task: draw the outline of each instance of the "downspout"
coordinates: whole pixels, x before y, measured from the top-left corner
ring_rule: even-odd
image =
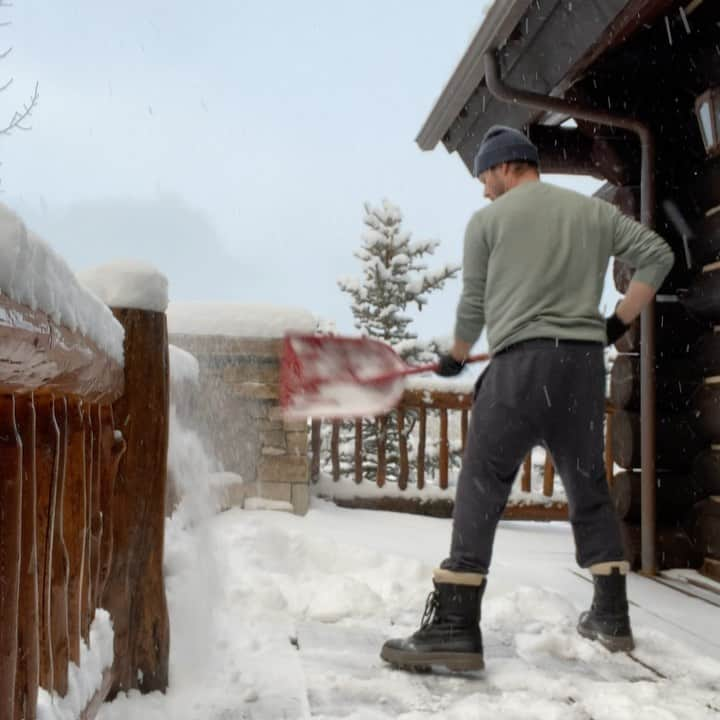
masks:
[[[655,218],[655,147],[654,138],[648,126],[637,120],[583,107],[579,104],[562,99],[511,87],[501,80],[499,64],[495,51],[487,51],[484,57],[486,85],[493,96],[505,102],[552,112],[556,112],[603,125],[627,130],[637,135],[641,145],[641,222],[653,229]],[[644,575],[656,575],[656,398],[655,375],[655,303],[654,299],[641,315],[641,570]]]

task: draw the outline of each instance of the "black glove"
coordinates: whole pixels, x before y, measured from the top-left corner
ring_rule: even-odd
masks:
[[[626,325],[615,313],[613,315],[607,318],[605,322],[606,324],[607,345],[613,345],[626,333],[630,325]]]
[[[439,355],[438,360],[438,366],[435,371],[439,376],[446,377],[452,377],[458,375],[464,367],[465,363],[457,360],[453,356],[448,353]]]

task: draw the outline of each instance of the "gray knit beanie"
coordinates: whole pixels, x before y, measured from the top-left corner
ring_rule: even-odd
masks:
[[[536,146],[529,140],[525,134],[511,127],[497,125],[491,127],[484,136],[479,149],[474,159],[473,176],[477,177],[482,173],[496,165],[507,162],[520,161],[539,165],[539,154]]]

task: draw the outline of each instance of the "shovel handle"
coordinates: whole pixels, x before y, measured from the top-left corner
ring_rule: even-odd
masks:
[[[359,381],[363,384],[379,384],[406,376],[436,371],[439,367],[439,363],[435,363],[417,366],[410,366],[402,370],[399,370],[369,379]],[[465,360],[465,364],[490,360],[490,354],[478,354],[470,356]]]

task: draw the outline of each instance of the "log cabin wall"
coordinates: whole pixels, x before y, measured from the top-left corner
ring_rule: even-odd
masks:
[[[171,343],[195,356],[200,366],[199,396],[192,410],[206,425],[199,430],[225,470],[242,476],[242,490],[234,489],[231,499],[239,503],[250,497],[290,503],[297,514],[305,514],[309,508],[310,474],[308,455],[308,425],[306,421],[286,421],[282,417],[279,401],[279,376],[281,340],[258,338],[243,338],[218,335],[173,334],[169,337]],[[193,427],[199,426],[196,418]]]
[[[167,339],[164,314],[139,311],[116,311],[126,329],[125,370],[88,339],[55,323],[46,315],[0,296],[0,615],[0,719],[33,720],[37,717],[39,688],[62,697],[69,691],[69,663],[81,664],[81,643],[91,645],[90,629],[98,608],[107,608],[116,631],[113,661],[82,715],[90,720],[113,688],[165,689],[167,685],[168,633],[162,571],[164,476],[167,451]]]
[[[720,54],[717,47],[718,4],[705,2],[687,17],[678,12],[663,16],[630,41],[609,51],[571,91],[579,98],[619,109],[650,124],[657,140],[657,231],[671,243],[677,260],[657,299],[657,464],[658,568],[692,566],[716,575],[720,559],[720,515],[714,495],[720,495],[720,249],[720,160],[706,155],[694,109],[695,99],[707,89],[720,85]],[[629,559],[637,563],[639,549],[640,383],[639,360],[640,341],[639,322],[616,344],[619,354],[611,375],[611,399],[619,411],[614,416],[612,440],[615,458],[624,471],[614,480],[613,493],[624,528]],[[625,185],[606,185],[598,194],[636,218],[639,214],[638,177],[631,158]],[[672,201],[696,234],[688,239],[671,219],[666,202]],[[613,273],[617,290],[625,293],[633,271],[616,262]]]

